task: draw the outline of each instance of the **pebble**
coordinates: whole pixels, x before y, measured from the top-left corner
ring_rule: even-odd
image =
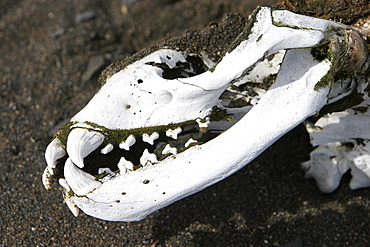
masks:
[[[80,24],[82,22],[89,21],[95,19],[98,15],[98,13],[96,11],[92,10],[87,10],[89,11],[85,11],[81,13],[78,13],[75,18],[75,22],[76,24]]]

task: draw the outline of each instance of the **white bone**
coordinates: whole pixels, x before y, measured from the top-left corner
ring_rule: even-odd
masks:
[[[68,185],[71,189],[76,195],[81,196],[86,194],[101,186],[101,183],[95,180],[95,177],[81,170],[73,164],[72,160],[69,157],[65,163],[64,169],[64,173],[65,179]]]
[[[185,146],[186,148],[190,145],[194,143],[197,143],[197,141],[191,138],[185,143]]]
[[[65,178],[72,190],[78,190],[80,196],[72,196],[73,202],[87,214],[106,220],[121,221],[131,221],[143,219],[149,214],[174,202],[199,191],[229,176],[247,164],[283,135],[310,116],[314,115],[327,103],[331,87],[318,86],[318,82],[333,69],[332,63],[326,59],[319,61],[312,56],[310,49],[287,50],[287,52],[275,82],[250,111],[229,129],[214,139],[201,145],[197,145],[157,163],[155,154],[150,154],[146,148],[140,160],[142,167],[132,172],[122,172],[126,166],[122,157],[119,163],[120,174],[96,187],[86,178],[91,178],[78,168],[68,159],[65,166],[65,173],[70,174],[76,173],[86,183],[86,188],[72,177]],[[244,36],[245,40],[239,40],[213,68],[199,75],[187,78],[166,79],[162,77],[163,69],[149,64],[165,62],[171,69],[179,62],[186,62],[186,56],[173,50],[160,50],[128,66],[111,77],[89,103],[70,121],[79,122],[90,122],[110,130],[122,129],[127,130],[148,127],[163,126],[206,118],[219,103],[219,96],[232,82],[266,56],[283,49],[311,47],[320,43],[323,39],[329,26],[343,27],[333,22],[297,15],[290,12],[263,7],[256,11],[249,26],[240,37]],[[129,150],[128,140],[125,140],[123,149]],[[335,93],[334,97],[340,96],[340,91]],[[151,166],[145,164],[154,162]]]
[[[59,185],[65,189],[66,191],[70,191],[71,189],[68,184],[66,180],[64,178],[60,178],[58,181]]]
[[[172,129],[168,129],[166,132],[166,136],[170,137],[174,139],[177,139],[178,133],[179,135],[182,131],[181,127],[177,127],[179,128]]]
[[[109,144],[102,149],[101,150],[101,154],[107,154],[113,150],[114,146],[111,144]]]
[[[127,139],[119,144],[119,148],[122,149],[126,149],[124,150],[129,151],[131,146],[135,144],[136,140],[134,136],[131,133],[131,135],[127,137]]]
[[[130,171],[134,170],[134,166],[132,162],[127,160],[123,157],[121,157],[117,165],[118,169],[120,170],[120,174],[122,174],[126,172],[128,170],[132,170]]]
[[[209,117],[205,117],[207,118],[203,120],[204,119],[196,119],[196,121],[198,124],[200,130],[202,131],[206,131],[206,130],[210,123]]]
[[[65,148],[61,143],[59,139],[55,138],[47,147],[45,153],[45,157],[47,164],[50,168],[55,168],[56,166],[56,161],[61,158],[65,156],[66,154]],[[52,169],[50,171],[52,174]]]
[[[143,141],[148,143],[152,145],[154,145],[154,141],[159,138],[159,134],[157,132],[153,132],[151,135],[145,134],[142,135],[142,139]]]
[[[109,175],[110,176],[115,176],[116,174],[109,168],[99,168],[98,170],[98,174],[103,174],[105,173]]]
[[[78,167],[83,168],[84,166],[84,158],[99,147],[103,143],[104,139],[104,135],[99,132],[78,128],[74,128],[70,133],[67,140],[67,147],[66,147],[69,157]]]
[[[320,190],[325,193],[330,193],[334,191],[339,185],[342,177],[344,173],[348,171],[350,162],[346,159],[341,151],[342,145],[338,142],[333,142],[321,146],[314,150],[310,155],[311,159],[301,164],[303,169],[306,170],[306,178],[314,178]]]
[[[177,149],[175,147],[171,147],[168,143],[163,150],[162,153],[163,155],[170,154],[177,154]]]
[[[319,43],[324,37],[324,33],[328,26],[342,26],[333,22],[302,16],[286,11],[274,11],[267,7],[263,7],[257,12],[252,30],[246,30],[245,36],[250,31],[248,39],[243,41],[234,49],[225,55],[221,62],[216,65],[214,70],[188,78],[179,78],[172,80],[162,78],[162,69],[146,64],[150,62],[161,63],[170,55],[171,67],[178,62],[186,62],[186,57],[179,52],[171,50],[159,50],[128,66],[108,79],[104,85],[88,104],[70,120],[78,122],[92,122],[110,129],[127,129],[163,125],[170,123],[179,123],[199,118],[203,119],[212,112],[212,107],[218,104],[218,99],[221,93],[229,86],[231,81],[241,76],[245,70],[251,67],[262,58],[284,49],[307,47],[311,47]],[[297,24],[296,18],[303,20]],[[289,23],[284,26],[285,22]]]
[[[370,98],[363,92],[359,92],[365,94],[364,101],[360,104],[354,107],[341,112],[337,112],[330,114],[324,116],[314,123],[307,123],[306,127],[310,135],[312,145],[317,147],[310,155],[311,159],[302,164],[306,171],[309,166],[306,176],[314,178],[320,190],[326,193],[332,192],[337,188],[344,173],[350,168],[352,177],[349,187],[353,189],[365,188],[370,186],[370,151],[369,144],[370,136],[369,132],[370,120]],[[322,170],[329,170],[338,171],[343,170],[339,173],[323,173]],[[327,158],[336,156],[336,162],[332,162],[332,160]],[[348,168],[346,170],[342,169],[344,162]],[[358,144],[356,139],[362,139],[362,143]],[[347,147],[349,143],[354,147]],[[358,88],[364,88],[364,85]],[[361,111],[355,110],[360,108]],[[323,158],[325,155],[326,159]]]
[[[149,153],[148,149],[145,149],[140,159],[140,164],[144,166],[148,164],[148,162],[152,164],[158,162],[156,155],[152,153]]]
[[[75,203],[86,213],[105,220],[124,221],[140,220],[149,214],[171,203],[205,188],[231,175],[252,160],[281,136],[308,117],[316,113],[326,102],[329,88],[314,90],[315,84],[329,71],[331,63],[327,61],[317,62],[310,54],[310,50],[292,50],[287,53],[286,62],[282,66],[281,71],[271,89],[267,91],[258,104],[243,118],[231,128],[216,138],[204,144],[190,148],[185,152],[177,154],[174,159],[170,157],[152,166],[148,166],[131,173],[127,173],[108,181],[97,189],[83,197],[74,198]],[[111,203],[117,199],[121,203]],[[137,200],[137,198],[145,198],[145,200]],[[194,170],[198,175],[194,176]],[[144,180],[151,183],[143,183]],[[124,190],[125,196],[121,195]]]

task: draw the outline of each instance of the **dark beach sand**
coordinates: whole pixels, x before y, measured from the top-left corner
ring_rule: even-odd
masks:
[[[103,68],[111,62],[123,59],[137,52],[139,56],[155,49],[154,45],[163,38],[178,37],[160,44],[192,51],[204,50],[215,59],[243,27],[246,18],[257,4],[274,4],[274,1],[191,0],[139,1],[124,8],[122,4],[130,1],[113,0],[109,1],[69,1],[3,0],[0,4],[0,114],[0,246],[267,246],[370,246],[370,196],[369,189],[354,191],[348,189],[350,174],[346,174],[339,189],[335,193],[328,195],[321,194],[312,180],[306,180],[299,164],[307,159],[312,148],[303,126],[299,126],[281,139],[246,167],[227,179],[203,191],[171,205],[138,222],[107,222],[84,215],[75,218],[64,203],[59,186],[55,185],[50,191],[46,191],[41,182],[41,176],[45,166],[44,151],[60,123],[70,118],[84,106],[99,88],[98,75]],[[87,69],[88,61],[95,61],[95,68]]]

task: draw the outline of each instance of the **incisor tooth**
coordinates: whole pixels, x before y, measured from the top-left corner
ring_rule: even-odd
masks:
[[[129,151],[130,147],[135,144],[136,140],[134,136],[131,134],[127,139],[119,144],[119,148],[122,149],[126,149],[124,150]]]
[[[86,129],[76,128],[71,131],[68,137],[67,142],[67,152],[70,158],[74,164],[81,168],[85,167],[84,166],[84,158],[99,147],[103,143],[104,139],[104,135],[100,132],[92,131]]]
[[[102,149],[101,150],[101,154],[106,154],[113,150],[113,148],[114,148],[112,144],[109,144]]]
[[[158,162],[157,157],[155,154],[151,153],[149,153],[148,149],[145,149],[141,158],[140,159],[140,164],[144,166],[145,165],[149,162],[153,164],[154,163]]]
[[[69,157],[65,163],[64,169],[64,173],[65,179],[68,185],[71,189],[76,195],[81,196],[85,195],[88,193],[101,186],[101,183],[95,180],[95,177],[83,171],[73,164],[72,160]]]
[[[117,165],[118,169],[119,169],[121,174],[125,173],[127,169],[128,170],[133,170],[134,168],[134,166],[132,162],[127,160],[123,157],[121,157]]]
[[[175,128],[174,130],[170,129],[166,131],[166,135],[169,137],[174,138],[172,139],[177,139],[178,133],[179,135],[182,131],[181,127],[177,127],[179,128]]]
[[[168,143],[163,150],[162,153],[163,155],[168,154],[177,154],[177,149],[175,147],[171,147]]]
[[[152,145],[154,145],[154,141],[159,138],[159,134],[157,132],[153,132],[150,136],[148,134],[144,134],[142,135],[142,139],[143,141],[148,143]]]
[[[47,147],[45,153],[45,159],[47,163],[47,165],[51,168],[55,168],[56,166],[56,161],[66,155],[66,152],[63,146],[58,138],[55,138]],[[53,172],[54,171],[50,170],[51,174],[53,174]]]

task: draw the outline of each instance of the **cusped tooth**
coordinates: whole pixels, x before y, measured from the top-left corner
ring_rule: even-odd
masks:
[[[122,149],[126,149],[124,150],[129,151],[131,146],[135,144],[136,140],[134,136],[134,135],[131,134],[127,139],[119,144],[119,148]]]
[[[152,164],[158,162],[157,157],[155,154],[151,153],[149,153],[148,149],[145,149],[141,158],[140,159],[140,164],[143,165],[143,166],[148,164],[148,162]]]
[[[169,137],[174,138],[172,139],[177,139],[178,133],[179,135],[182,131],[181,127],[178,127],[176,128],[172,130],[173,129],[169,129],[166,131],[166,135]]]
[[[142,138],[143,142],[146,142],[150,144],[150,145],[154,145],[154,141],[159,138],[159,134],[157,132],[153,132],[151,135],[145,134],[142,135]]]
[[[162,153],[163,155],[170,154],[175,154],[173,155],[177,154],[177,149],[175,147],[171,147],[168,143],[163,150]]]
[[[68,185],[75,194],[79,196],[83,196],[87,194],[97,188],[101,186],[101,183],[95,180],[95,177],[83,171],[73,164],[72,160],[69,157],[65,163],[64,169],[64,173],[65,179]]]
[[[110,176],[110,177],[114,177],[116,174],[109,168],[99,168],[98,170],[98,174],[104,174],[104,173]]]
[[[47,163],[47,165],[51,168],[55,168],[56,166],[56,161],[66,155],[65,147],[63,146],[58,138],[55,138],[47,147],[45,153],[45,159]],[[53,174],[53,172],[54,171],[50,170],[51,174]]]
[[[124,173],[128,170],[132,170],[130,171],[134,170],[134,164],[130,161],[127,160],[123,157],[121,157],[117,165],[119,170],[120,170],[121,175],[122,174]]]
[[[112,151],[114,147],[113,146],[112,144],[109,144],[102,149],[101,150],[101,154],[107,154]]]
[[[104,139],[104,135],[99,132],[87,130],[88,129],[74,128],[70,133],[67,140],[67,152],[70,158],[74,164],[81,168],[85,167],[84,166],[84,158],[99,147],[103,143]]]
[[[197,143],[197,141],[191,138],[185,143],[185,147],[187,147],[185,148],[190,147],[188,146],[194,143]]]
[[[196,121],[198,124],[200,131],[206,131],[210,123],[210,119],[211,118],[207,117],[204,119],[196,119]]]

